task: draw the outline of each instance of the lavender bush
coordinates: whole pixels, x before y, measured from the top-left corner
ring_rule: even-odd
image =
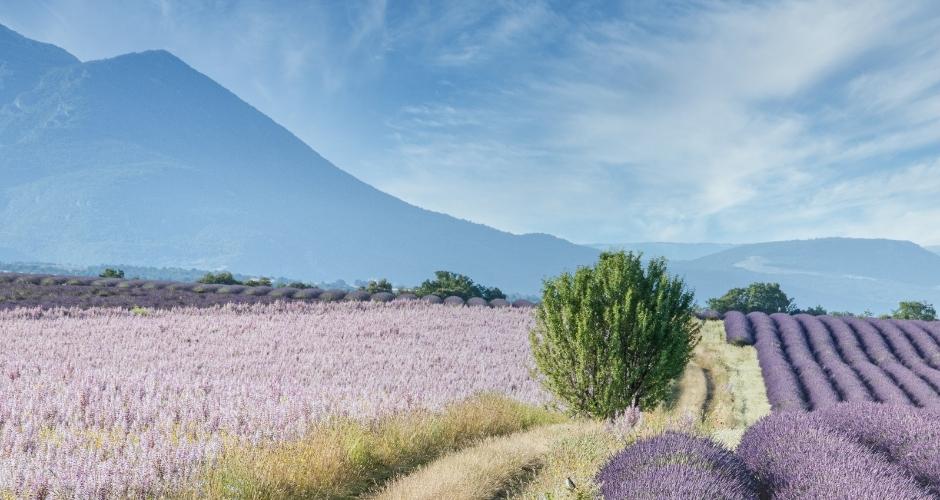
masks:
[[[751,326],[747,318],[743,313],[736,311],[730,311],[724,315],[724,323],[726,334],[726,342],[736,345],[753,345],[754,341],[753,334],[751,330]]]
[[[41,495],[82,498],[119,497],[155,497],[169,494],[191,479],[229,443],[261,443],[298,438],[310,424],[333,414],[362,418],[417,407],[436,409],[480,391],[496,391],[529,403],[547,403],[548,397],[530,377],[530,353],[526,334],[535,324],[530,310],[446,307],[412,302],[311,304],[301,302],[246,305],[231,304],[211,309],[182,308],[137,315],[121,309],[14,309],[0,312],[0,458],[0,490],[21,498]]]
[[[768,416],[747,430],[737,451],[738,456],[745,462],[761,485],[762,497],[771,498],[919,499],[935,498],[926,487],[915,480],[912,474],[901,465],[888,459],[882,454],[827,425],[823,413],[781,412]],[[834,407],[824,411],[842,412],[847,409],[840,406],[837,411]]]
[[[663,435],[639,441],[616,455],[600,471],[598,478],[604,498],[610,500],[643,498],[670,499],[705,498],[757,499],[757,485],[744,464],[734,453],[707,439],[676,433],[668,432]]]

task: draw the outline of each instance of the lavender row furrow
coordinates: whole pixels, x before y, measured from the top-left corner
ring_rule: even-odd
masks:
[[[771,315],[771,319],[776,324],[791,366],[796,372],[806,393],[810,407],[814,409],[829,406],[837,403],[841,400],[840,396],[833,387],[828,377],[811,351],[806,341],[801,324],[788,314],[779,313]]]
[[[778,334],[777,329],[770,317],[762,313],[751,313],[747,316],[754,328],[755,345],[768,399],[774,410],[803,409],[806,405],[804,394],[799,381],[784,353]]]
[[[911,399],[883,369],[873,362],[863,349],[855,333],[842,319],[825,316],[818,318],[830,331],[846,363],[856,370],[863,381],[867,384],[876,400],[887,403],[902,404],[912,404]]]
[[[901,363],[897,356],[890,349],[883,334],[868,321],[857,318],[847,318],[845,320],[858,336],[866,351],[877,363],[880,367],[892,376],[898,386],[906,392],[918,406],[932,406],[940,403],[940,398],[934,388],[908,367]]]
[[[812,350],[819,360],[820,365],[837,387],[843,401],[871,401],[872,397],[869,390],[860,378],[858,373],[848,364],[842,358],[827,328],[816,316],[802,314],[795,317],[806,333],[806,338]]]
[[[924,325],[919,322],[906,320],[892,320],[892,323],[908,336],[912,343],[916,348],[925,362],[935,369],[940,369],[940,344],[929,334]]]
[[[901,362],[913,372],[923,379],[940,395],[940,371],[928,364],[923,353],[918,350],[907,334],[893,322],[885,320],[870,320],[869,323],[880,332]]]
[[[749,321],[743,313],[736,311],[730,311],[724,315],[724,325],[726,333],[726,341],[731,344],[736,345],[753,345],[754,340]]]

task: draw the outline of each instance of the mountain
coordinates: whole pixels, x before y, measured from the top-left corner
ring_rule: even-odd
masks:
[[[694,290],[700,303],[723,294],[733,287],[740,287],[756,281],[777,282],[802,308],[819,304],[831,310],[887,312],[897,307],[898,302],[904,300],[925,300],[940,306],[940,256],[911,242],[880,239],[825,238],[821,239],[785,241],[742,245],[690,261],[671,263],[670,270],[684,276]]]
[[[940,245],[934,245],[932,246],[925,246],[924,248],[934,253],[939,254],[940,254]]]
[[[734,247],[734,244],[712,243],[685,243],[663,242],[641,242],[637,243],[600,243],[587,245],[603,251],[617,251],[622,250],[642,253],[646,257],[663,257],[670,261],[681,260],[690,260],[713,254]]]
[[[365,184],[328,162],[286,129],[165,50],[136,53],[99,61],[81,62],[60,48],[32,41],[0,27],[0,66],[4,85],[0,99],[0,257],[80,265],[114,262],[146,266],[236,270],[248,274],[280,275],[315,281],[387,277],[396,283],[413,284],[442,269],[468,274],[479,282],[522,293],[538,290],[542,277],[594,261],[599,252],[544,234],[516,235],[416,207]]]

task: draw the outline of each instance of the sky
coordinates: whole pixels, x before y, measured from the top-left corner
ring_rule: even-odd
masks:
[[[885,237],[940,245],[940,4],[932,1],[627,1],[623,2],[479,1],[388,2],[384,1],[259,2],[210,0],[79,1],[75,0],[0,0],[0,22],[28,37],[60,45],[84,61],[150,49],[167,49],[282,124],[333,163],[376,187],[416,205],[516,233],[545,232],[581,243],[658,241],[735,243],[830,236]]]

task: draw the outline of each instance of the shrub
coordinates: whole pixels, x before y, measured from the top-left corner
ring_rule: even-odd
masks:
[[[734,288],[721,297],[708,300],[708,307],[722,313],[734,310],[745,313],[754,312],[763,312],[767,314],[778,313],[791,313],[795,311],[794,301],[782,291],[778,283],[752,283],[746,288]]]
[[[245,286],[254,287],[273,287],[272,280],[266,277],[261,277],[259,278],[255,278],[247,280],[244,284]]]
[[[374,294],[382,292],[391,293],[393,289],[392,284],[386,279],[377,280],[372,280],[365,286],[359,289],[370,294]]]
[[[395,297],[393,293],[387,292],[377,292],[372,295],[370,300],[374,302],[388,302],[392,301]]]
[[[463,306],[465,302],[464,299],[458,296],[449,296],[443,300],[444,305],[453,306]]]
[[[216,274],[209,272],[200,279],[199,278],[198,283],[207,284],[230,285],[241,285],[242,283],[235,279],[231,272],[224,271]]]
[[[801,311],[793,311],[796,312],[801,312],[809,315],[816,316],[823,316],[828,314],[827,310],[821,305],[816,305],[818,306],[808,308],[808,309]]]
[[[414,292],[419,296],[436,295],[440,297],[456,296],[465,300],[471,297],[479,297],[489,300],[506,297],[497,287],[490,288],[475,283],[467,276],[446,271],[436,271],[434,280],[425,280]]]
[[[572,412],[610,419],[635,402],[642,408],[651,408],[666,397],[674,380],[681,375],[699,339],[700,322],[693,321],[694,298],[681,279],[668,276],[665,259],[652,259],[644,270],[640,256],[625,252],[609,253],[604,252],[595,267],[581,267],[573,274],[566,273],[545,282],[541,305],[536,314],[537,326],[529,335],[536,364],[543,375],[543,384],[567,404]]]
[[[898,309],[892,312],[891,317],[895,319],[912,320],[932,321],[936,320],[936,311],[933,305],[922,301],[904,301],[899,303]]]
[[[99,278],[112,278],[123,279],[125,276],[124,270],[107,268],[99,274]]]

